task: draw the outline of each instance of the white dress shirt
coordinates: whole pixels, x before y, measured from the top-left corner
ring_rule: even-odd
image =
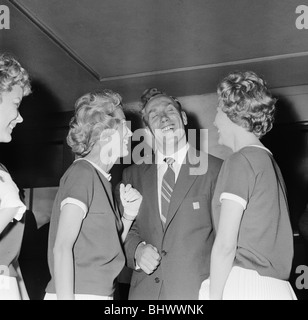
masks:
[[[162,218],[161,213],[161,189],[163,177],[166,171],[167,171],[168,165],[164,160],[167,157],[164,155],[159,151],[156,152],[156,153],[157,175],[158,200],[160,217]],[[174,159],[175,161],[173,164],[173,169],[175,173],[175,182],[176,182],[182,165],[185,159],[187,152],[189,148],[189,144],[186,144],[186,145],[175,153],[171,155],[167,156],[170,157]]]

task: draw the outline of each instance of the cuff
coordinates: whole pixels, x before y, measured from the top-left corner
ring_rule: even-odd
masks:
[[[141,269],[140,267],[136,261],[136,259],[134,259],[135,261],[135,270],[137,271]],[[140,245],[142,244],[146,245],[146,243],[147,242],[143,241],[141,242],[137,245],[135,253],[136,253],[137,250]]]
[[[88,207],[81,201],[77,199],[69,197],[68,197],[62,201],[60,207],[61,211],[65,204],[73,204],[78,206],[83,210],[84,214],[83,219],[85,218],[88,211]]]
[[[122,217],[127,220],[130,221],[134,221],[136,217],[136,215],[134,216],[127,214],[124,210],[123,216]]]
[[[227,193],[225,192],[221,194],[220,198],[220,202],[223,202],[221,201],[225,199],[227,200],[231,200],[236,202],[243,206],[244,210],[246,209],[247,205],[247,201],[242,198],[239,196],[235,195],[231,193]]]
[[[9,208],[17,208],[17,212],[15,216],[14,215],[14,219],[20,221],[27,208],[24,203],[20,200],[19,199],[17,200],[1,201],[1,204],[0,209]]]
[[[23,203],[20,204],[22,205],[18,207],[18,210],[14,218],[14,219],[20,221],[23,216],[27,208],[26,207]]]

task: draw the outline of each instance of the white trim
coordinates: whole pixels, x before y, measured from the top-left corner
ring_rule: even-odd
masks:
[[[220,202],[225,199],[227,200],[231,200],[236,202],[243,206],[244,210],[246,209],[247,205],[247,201],[242,198],[239,196],[235,195],[231,193],[223,192],[220,196]]]
[[[272,152],[267,148],[263,146],[257,145],[249,145],[245,147],[256,147],[264,150],[268,152],[272,155]]]
[[[160,217],[163,223],[165,224],[166,223],[166,219],[162,214]]]
[[[18,221],[21,220],[21,219],[23,216],[27,208],[24,204],[20,206],[18,206],[18,210],[14,218],[14,219]]]
[[[83,219],[85,218],[88,211],[88,207],[81,201],[77,199],[69,197],[68,197],[62,201],[60,205],[60,209],[62,210],[63,206],[67,204],[73,204],[78,206],[83,210],[84,214]]]
[[[170,203],[170,201],[164,193],[162,191],[162,195],[167,202]]]

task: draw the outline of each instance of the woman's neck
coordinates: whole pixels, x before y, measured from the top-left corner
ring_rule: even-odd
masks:
[[[84,157],[88,160],[94,163],[107,173],[109,173],[110,170],[113,166],[116,161],[112,161],[114,160],[112,158],[108,156],[108,152],[102,152],[104,151],[99,148],[95,148],[95,146],[90,153],[86,156]]]

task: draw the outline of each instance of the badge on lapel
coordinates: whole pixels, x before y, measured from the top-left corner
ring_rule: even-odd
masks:
[[[200,209],[200,205],[199,202],[193,202],[193,206],[194,210],[196,210]]]

